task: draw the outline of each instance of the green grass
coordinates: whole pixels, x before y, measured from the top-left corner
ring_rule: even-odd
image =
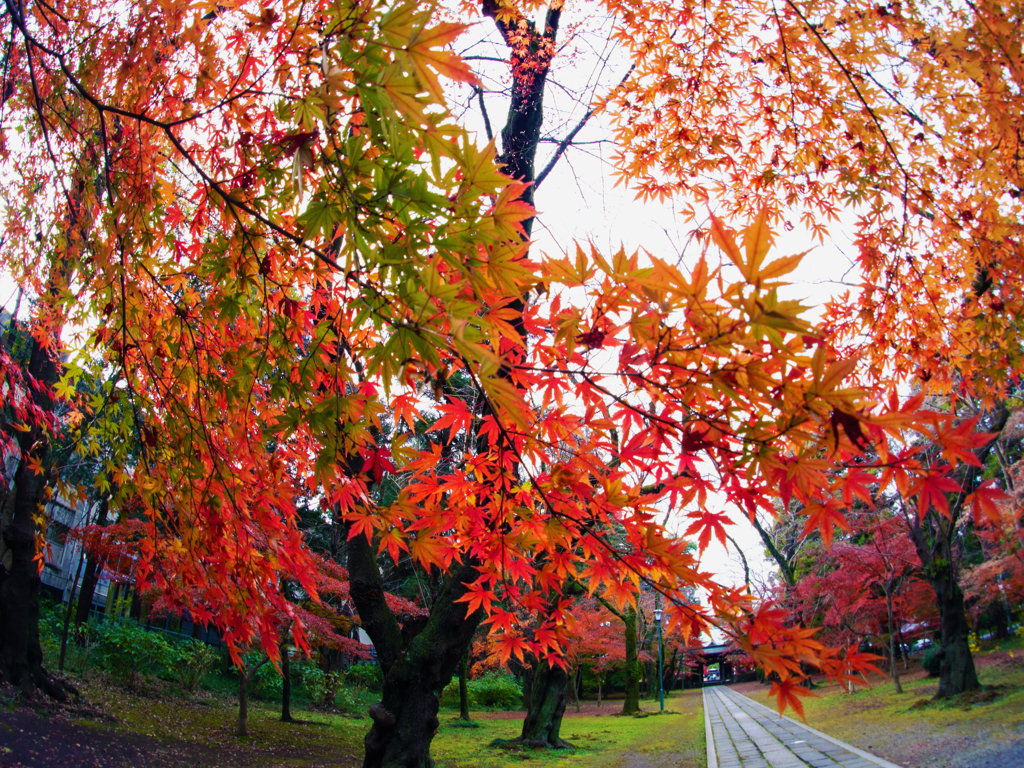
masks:
[[[439,768],[501,768],[521,765],[526,759],[539,767],[553,765],[568,768],[612,768],[663,761],[677,768],[701,768],[706,765],[703,712],[699,690],[673,694],[666,702],[666,713],[641,718],[615,716],[610,714],[577,716],[570,710],[562,723],[561,736],[573,745],[572,750],[518,749],[511,750],[489,746],[494,739],[512,739],[520,734],[522,718],[508,719],[486,714],[472,714],[480,728],[460,728],[454,718],[442,716],[442,725],[432,745],[432,754]],[[614,712],[619,706],[614,702],[607,702],[608,712]]]
[[[208,691],[186,696],[152,682],[145,696],[106,682],[102,676],[92,675],[78,680],[86,701],[115,718],[115,723],[77,720],[77,724],[158,740],[171,751],[187,756],[186,764],[197,766],[309,766],[332,765],[353,768],[362,762],[362,741],[372,722],[368,719],[304,710],[292,711],[304,724],[281,724],[278,707],[268,702],[250,701],[247,739],[236,738],[237,699]],[[675,768],[702,768],[706,765],[703,716],[700,691],[675,692],[666,701],[666,714],[656,715],[657,703],[643,702],[653,713],[645,718],[614,716],[621,703],[607,701],[603,709],[576,714],[571,707],[562,725],[562,737],[574,744],[571,750],[503,749],[489,746],[494,739],[518,737],[522,723],[522,713],[472,712],[476,728],[459,727],[455,712],[440,712],[441,726],[430,750],[439,768],[503,768],[529,762],[569,768],[626,768],[635,765],[663,764]]]

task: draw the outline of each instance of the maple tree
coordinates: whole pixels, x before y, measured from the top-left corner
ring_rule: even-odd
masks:
[[[816,614],[824,626],[832,630],[831,642],[854,643],[866,636],[873,636],[881,642],[887,634],[890,671],[897,693],[902,693],[897,666],[897,637],[900,625],[925,618],[922,604],[927,607],[928,587],[919,574],[921,563],[901,519],[890,516],[877,517],[863,513],[850,519],[857,535],[833,544],[829,551],[820,551],[815,571],[801,580],[796,590],[798,604],[797,613],[805,615],[805,623],[812,624]]]
[[[932,443],[925,432],[923,442],[908,445],[901,450],[919,469],[912,479],[899,469],[887,470],[882,477],[883,488],[890,480],[895,484],[896,506],[921,563],[924,576],[934,591],[940,616],[942,659],[937,697],[945,697],[980,687],[969,648],[970,628],[967,619],[964,593],[961,586],[962,526],[969,521],[976,525],[997,520],[1006,496],[994,479],[985,479],[984,464],[1008,415],[1004,407],[949,420],[945,440],[939,445]],[[981,431],[988,426],[993,432]]]
[[[707,508],[713,494],[753,515],[794,499],[827,544],[851,499],[870,492],[854,461],[873,450],[881,473],[943,516],[946,474],[916,451],[889,451],[888,441],[920,427],[955,461],[971,463],[956,421],[897,400],[873,400],[910,374],[937,388],[995,398],[1016,370],[1021,347],[1002,315],[1018,312],[1020,162],[1016,155],[1021,66],[1013,35],[1017,10],[986,3],[961,9],[854,4],[716,5],[706,13],[672,3],[602,4],[632,65],[556,150],[555,162],[598,110],[613,122],[620,179],[651,198],[669,196],[696,220],[712,195],[725,220],[748,223],[739,234],[716,216],[699,231],[700,257],[684,267],[672,257],[579,246],[537,259],[529,250],[533,195],[551,165],[535,173],[545,87],[568,6],[552,2],[537,26],[531,3],[482,3],[506,49],[512,101],[498,148],[480,145],[452,118],[440,79],[473,84],[470,66],[446,48],[465,34],[465,23],[438,20],[431,3],[142,4],[113,12],[99,1],[9,6],[5,108],[22,133],[0,146],[19,204],[7,210],[4,264],[38,298],[38,413],[20,442],[19,491],[42,485],[51,396],[67,397],[88,366],[118,371],[90,401],[82,432],[124,430],[141,458],[112,455],[105,467],[123,499],[140,498],[145,521],[138,571],[140,585],[212,607],[233,653],[258,639],[274,659],[286,624],[299,648],[308,648],[307,629],[279,583],[285,573],[316,601],[315,566],[296,520],[296,501],[315,493],[346,535],[350,594],[386,673],[367,743],[366,766],[426,764],[441,691],[483,622],[505,656],[531,654],[564,686],[565,583],[578,580],[625,612],[646,586],[665,595],[667,623],[687,640],[716,623],[754,660],[780,677],[772,692],[798,709],[803,663],[844,679],[868,659],[825,647],[775,606],[718,586],[654,519],[667,506],[688,513],[698,542],[725,537],[722,517]],[[832,305],[818,327],[778,293],[800,256],[770,257],[776,228],[794,214],[820,237],[840,211],[853,211],[864,290]],[[429,614],[405,633],[385,597],[378,559],[407,557],[435,580]],[[34,615],[18,605],[20,628],[2,630],[23,659],[4,663],[0,675],[20,684],[42,659],[25,657]],[[101,362],[73,355],[59,384],[54,355],[63,323],[80,328]],[[409,432],[431,411],[449,440],[418,449]],[[18,519],[23,555],[36,529],[28,511]],[[393,474],[402,477],[396,499],[384,499],[379,487]],[[380,416],[390,410],[405,427],[385,435]],[[684,599],[695,586],[709,591],[706,609]],[[557,743],[556,704],[540,727]],[[31,594],[31,573],[1,588]],[[540,618],[526,635],[516,611]],[[473,383],[465,394],[449,385],[454,375]],[[871,338],[863,368],[855,354]]]
[[[601,610],[591,601],[581,601],[574,607],[573,616],[576,624],[574,634],[567,649],[575,668],[587,667],[597,681],[598,706],[601,706],[603,684],[608,672],[625,662],[625,645],[621,631],[612,628],[612,616],[607,611]]]

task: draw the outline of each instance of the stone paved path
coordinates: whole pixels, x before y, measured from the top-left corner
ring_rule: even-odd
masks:
[[[787,717],[783,717],[750,699],[723,686],[711,686],[703,688],[708,760],[708,768],[900,768],[895,765],[823,734]]]

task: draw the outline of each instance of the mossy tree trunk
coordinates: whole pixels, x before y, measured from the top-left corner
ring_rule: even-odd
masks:
[[[891,675],[894,683],[895,689],[898,694],[902,694],[903,690],[899,676],[897,660],[896,643],[896,636],[892,596],[892,589],[886,588],[886,601],[889,636],[889,657],[891,669]]]
[[[910,526],[911,539],[921,560],[925,577],[935,593],[937,606],[940,614],[941,642],[941,663],[938,689],[935,698],[943,699],[979,689],[980,685],[969,646],[970,629],[966,615],[964,596],[957,579],[953,541],[956,530],[957,509],[949,520],[931,511],[925,518],[913,520]]]
[[[623,714],[633,714],[640,711],[640,666],[637,647],[637,615],[635,609],[631,608],[619,616],[624,623],[625,645],[625,660],[624,664],[625,684],[625,699],[622,711]]]
[[[243,669],[239,669],[239,687],[238,692],[239,702],[238,719],[236,733],[237,737],[247,737],[248,703],[248,686],[249,678]]]
[[[382,697],[369,711],[373,724],[364,741],[364,768],[431,768],[430,744],[439,726],[438,714],[441,691],[451,680],[468,649],[484,614],[479,610],[467,618],[465,603],[455,602],[467,592],[466,586],[478,577],[478,570],[469,562],[457,568],[445,578],[426,619],[402,628],[386,602],[382,577],[374,556],[374,550],[362,535],[348,541],[348,562],[351,595],[364,629],[371,638],[384,675]]]
[[[569,744],[560,738],[560,728],[566,707],[566,692],[570,677],[566,669],[542,659],[537,662],[534,672],[529,710],[524,721],[520,739],[524,744],[535,747],[568,748]]]
[[[966,614],[964,594],[958,582],[958,561],[961,555],[962,542],[960,521],[967,513],[966,501],[979,487],[985,478],[984,469],[990,452],[996,447],[998,436],[1006,425],[1010,414],[1004,403],[981,414],[976,430],[989,433],[990,440],[974,452],[978,460],[976,467],[962,463],[954,478],[962,489],[961,493],[947,494],[948,516],[941,514],[933,506],[923,515],[919,514],[913,501],[904,499],[902,511],[911,540],[920,559],[925,577],[934,591],[940,615],[941,639],[941,661],[937,699],[948,698],[981,688],[969,646],[970,628]]]
[[[637,641],[637,613],[633,606],[624,611],[620,611],[612,604],[599,595],[595,595],[599,602],[610,612],[623,622],[625,651],[624,668],[625,700],[623,706],[622,715],[634,714],[640,711],[640,666]]]
[[[282,703],[281,722],[295,722],[291,712],[291,686],[290,663],[289,653],[286,643],[282,640],[280,647],[282,680]]]
[[[942,571],[952,568],[941,568],[937,578],[930,577],[929,581],[935,591],[940,612],[941,640],[941,662],[937,698],[949,698],[965,692],[977,690],[980,686],[969,645],[970,628],[967,621],[963,593],[955,579],[948,573],[943,576]]]
[[[468,683],[468,652],[462,659],[459,669],[459,684],[460,706],[460,719],[467,722],[471,721],[469,710]]]

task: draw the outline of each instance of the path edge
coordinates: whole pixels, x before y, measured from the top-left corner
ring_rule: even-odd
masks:
[[[771,716],[783,718],[810,731],[816,735],[837,746],[844,748],[882,768],[902,768],[904,767],[883,759],[824,733],[806,724],[786,715],[781,715],[776,711],[769,708],[742,693],[726,688],[731,693],[746,699],[755,706],[763,710]],[[709,763],[709,768],[717,768],[717,759],[713,766]]]
[[[704,712],[705,725],[706,745],[708,768],[718,768],[718,763],[710,717],[710,711],[707,698],[706,688],[702,686],[702,701]]]

